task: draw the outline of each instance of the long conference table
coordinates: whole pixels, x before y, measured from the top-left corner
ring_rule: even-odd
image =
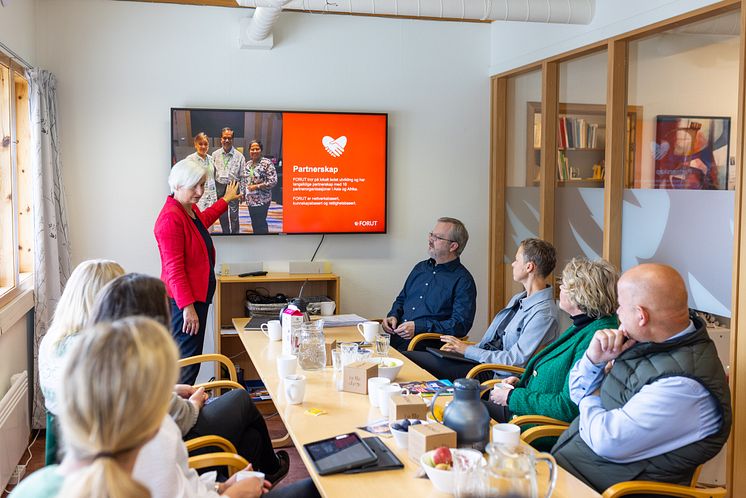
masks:
[[[299,367],[297,372],[306,376],[306,390],[303,404],[291,405],[287,403],[276,367],[276,357],[282,353],[281,341],[271,342],[262,332],[254,330],[244,331],[247,318],[235,318],[233,323],[252,362],[270,394],[274,404],[290,436],[321,495],[326,498],[339,498],[348,496],[378,498],[409,497],[445,497],[450,495],[438,492],[427,478],[415,477],[420,464],[408,456],[407,450],[398,448],[391,436],[381,438],[404,464],[404,469],[356,474],[340,474],[328,476],[319,476],[314,466],[303,449],[304,444],[356,430],[363,438],[372,435],[356,428],[383,418],[377,407],[370,406],[367,395],[337,391],[336,386],[337,374],[329,367],[316,371],[302,371]],[[557,485],[552,496],[558,498],[599,498],[599,494],[563,469],[558,467]],[[434,380],[433,376],[391,348],[388,356],[402,359],[405,363],[395,381],[401,382],[425,380]],[[355,327],[326,327],[324,331],[326,338],[341,341],[358,341],[363,339]],[[542,465],[538,470],[540,485],[540,498],[546,494],[546,465]],[[306,413],[309,408],[316,408],[326,411],[324,415],[316,416]]]

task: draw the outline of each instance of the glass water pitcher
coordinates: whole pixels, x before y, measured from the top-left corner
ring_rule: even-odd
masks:
[[[304,370],[318,370],[323,369],[326,365],[326,344],[323,329],[323,319],[309,322],[303,322],[300,327],[300,336],[298,342],[298,364]]]
[[[503,444],[491,443],[487,445],[488,461],[486,476],[486,496],[518,496],[528,498],[539,498],[539,488],[537,480],[537,463],[546,462],[549,468],[547,493],[540,496],[547,498],[551,497],[556,481],[556,469],[557,465],[553,457],[547,453],[537,453],[530,447],[526,445],[519,445],[515,447]]]

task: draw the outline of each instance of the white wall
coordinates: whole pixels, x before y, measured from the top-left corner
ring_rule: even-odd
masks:
[[[28,369],[27,362],[27,332],[26,315],[0,334],[0,398],[5,395],[10,386],[10,379],[12,375]]]
[[[37,6],[37,0],[18,0],[10,2],[6,7],[0,7],[0,41],[18,55],[31,64],[35,64],[36,52],[36,40],[35,17]]]
[[[490,74],[496,74],[611,37],[718,2],[715,0],[595,0],[596,10],[593,21],[587,25],[575,25],[528,23],[498,21],[491,24],[491,57]]]
[[[474,331],[481,333],[487,326],[488,122],[489,82],[487,75],[490,29],[488,25],[283,13],[275,29],[275,48],[269,51],[238,49],[239,21],[247,10],[95,0],[43,0],[39,14],[38,39],[39,64],[55,73],[58,80],[61,144],[74,262],[97,257],[115,258],[128,270],[159,274],[160,264],[151,228],[167,193],[166,179],[169,167],[169,107],[187,106],[268,109],[389,112],[389,234],[364,236],[328,235],[316,258],[333,261],[333,270],[340,275],[344,310],[374,317],[384,316],[414,262],[426,258],[426,235],[438,216],[448,215],[464,220],[472,236],[463,258],[478,283],[479,299]],[[271,261],[309,259],[319,240],[319,236],[267,236],[216,240],[219,261]]]

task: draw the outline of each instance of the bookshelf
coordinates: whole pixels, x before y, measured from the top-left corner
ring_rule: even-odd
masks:
[[[217,284],[214,302],[215,322],[215,351],[231,358],[243,369],[245,380],[258,379],[258,375],[232,323],[233,318],[246,316],[245,305],[247,290],[261,289],[265,294],[272,295],[279,293],[292,297],[298,296],[301,288],[304,284],[303,296],[327,296],[336,302],[336,313],[340,313],[341,308],[340,297],[340,278],[334,274],[294,274],[273,272],[263,276],[249,277],[227,276],[217,276]],[[215,378],[220,378],[219,370]]]
[[[559,107],[557,164],[555,178],[557,186],[565,186],[603,188],[605,173],[606,105],[594,104],[560,103]],[[527,165],[526,186],[535,186],[539,184],[539,176],[541,156],[541,104],[537,102],[527,102]],[[642,107],[629,105],[627,117],[627,138],[625,160],[625,188],[635,187],[635,176],[634,165],[640,152],[636,145],[640,142]]]

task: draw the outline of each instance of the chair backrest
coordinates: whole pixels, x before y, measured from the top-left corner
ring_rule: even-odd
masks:
[[[226,367],[229,373],[230,381],[237,382],[237,375],[234,364],[232,362],[227,356],[220,354],[212,353],[214,354],[207,354],[197,355],[181,359],[177,362],[180,368],[186,366],[199,363],[211,361],[217,361]]]
[[[230,475],[246,468],[249,462],[239,455],[233,453],[221,452],[211,453],[189,457],[189,466],[194,469],[198,469],[223,466],[227,467]]]

